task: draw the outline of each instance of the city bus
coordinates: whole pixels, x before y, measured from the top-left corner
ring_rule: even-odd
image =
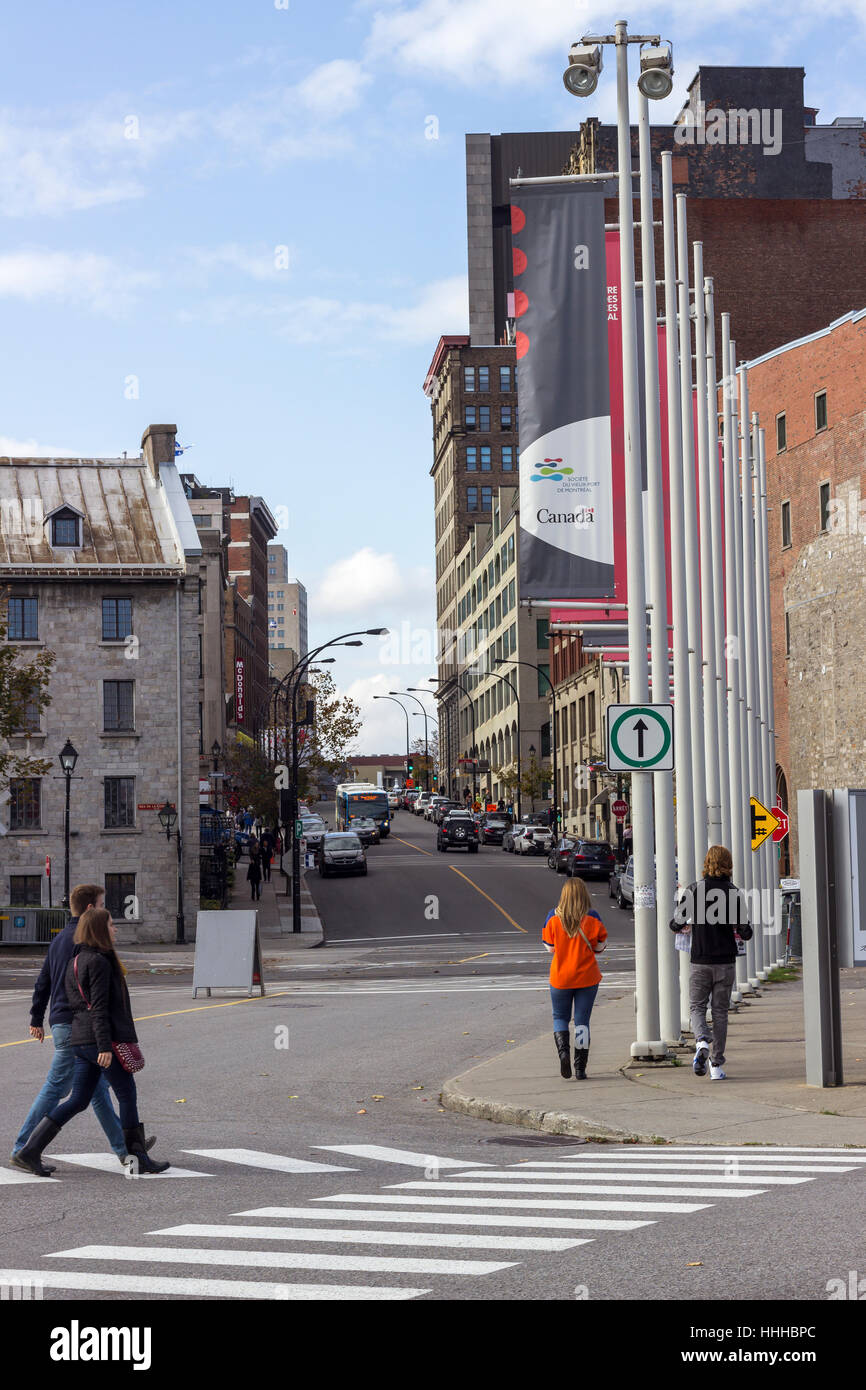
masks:
[[[387,791],[383,788],[370,783],[352,782],[339,784],[336,788],[335,798],[335,828],[343,832],[350,828],[349,822],[352,816],[365,816],[374,819],[378,825],[383,838],[390,833],[390,812]]]

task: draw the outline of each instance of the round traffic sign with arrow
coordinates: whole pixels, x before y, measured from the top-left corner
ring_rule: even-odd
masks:
[[[607,712],[607,766],[610,771],[633,771],[638,770],[667,771],[674,768],[673,737],[673,706],[669,704],[649,705],[609,705]]]

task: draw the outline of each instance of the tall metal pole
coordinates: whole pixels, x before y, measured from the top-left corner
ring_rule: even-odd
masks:
[[[734,405],[733,345],[730,335],[730,313],[722,313],[721,318],[722,340],[722,405],[725,535],[725,604],[727,632],[724,650],[727,704],[728,766],[731,823],[730,827],[734,882],[742,887],[745,876],[745,857],[748,851],[745,835],[746,825],[745,799],[742,784],[741,745],[745,704],[741,683],[743,664],[741,657],[742,625],[742,597],[736,519],[738,497],[736,471],[736,443]],[[731,997],[733,1002],[738,1003],[744,988],[748,988],[746,957],[737,956],[737,980]]]
[[[724,586],[719,458],[719,434],[713,279],[705,276],[703,283],[706,342],[707,395],[705,403],[707,411],[711,558],[714,607],[715,667],[714,688],[718,736],[718,756],[720,795],[720,842],[729,848],[731,842],[731,804],[728,761],[727,704],[726,696]]]
[[[398,694],[404,694],[408,695],[418,703],[424,716],[424,721],[425,733],[424,737],[425,745],[425,790],[430,791],[430,767],[429,750],[428,727],[428,718],[426,708],[416,694],[413,693],[414,688],[410,688],[404,692],[395,692]]]
[[[667,702],[670,697],[670,675],[660,409],[660,394],[651,151],[648,100],[641,92],[638,99],[642,300],[643,310],[644,386],[647,481],[646,521],[648,539],[651,657],[654,701]],[[655,871],[659,1014],[662,1039],[676,1042],[681,1037],[678,959],[669,925],[674,909],[675,865],[672,771],[659,771],[652,773],[655,819]]]
[[[766,726],[767,790],[772,799],[765,803],[769,808],[775,804],[776,782],[774,699],[773,654],[770,603],[769,549],[767,498],[767,477],[765,443],[765,430],[759,429],[759,486],[761,498],[763,583],[764,587],[764,637],[767,666],[765,713]],[[772,895],[772,923],[773,935],[771,957],[775,954],[776,964],[783,964],[784,952],[781,941],[781,902],[778,884],[777,857],[771,849],[769,860],[769,885]]]
[[[677,751],[677,785],[679,792],[676,802],[677,875],[680,883],[689,884],[696,879],[694,813],[692,802],[693,770],[689,657],[683,480],[683,448],[678,340],[674,210],[671,152],[663,152],[661,158],[666,346],[668,460],[670,510],[675,742]],[[689,958],[687,952],[677,952],[679,959],[679,1032],[689,1026]]]
[[[63,906],[68,909],[70,905],[70,801],[71,773],[67,771],[65,775],[66,779],[65,798],[65,829],[64,833],[65,843],[64,888],[64,897]]]
[[[696,407],[697,419],[699,492],[699,532],[702,654],[704,678],[704,744],[707,787],[708,836],[711,844],[720,844],[722,835],[720,777],[718,741],[719,737],[716,685],[717,672],[712,549],[712,529],[710,505],[711,477],[706,402],[707,395],[706,326],[703,299],[703,243],[695,242],[693,246],[694,264]]]
[[[387,699],[396,704],[403,710],[406,722],[406,771],[408,776],[409,763],[411,755],[410,746],[410,728],[408,712],[400,700],[390,695],[384,696],[377,695],[372,699]]]
[[[700,875],[708,846],[707,817],[707,798],[702,690],[703,684],[700,626],[700,582],[698,548],[697,494],[695,465],[689,268],[686,197],[677,194],[677,240],[679,345],[681,400],[682,473],[684,502],[685,574],[687,605],[692,771],[692,802],[694,829],[696,877]]]
[[[761,480],[761,435],[757,414],[753,414],[755,521],[756,634],[758,649],[758,680],[759,702],[758,741],[758,771],[761,790],[758,794],[764,805],[770,808],[774,801],[770,776],[769,755],[767,614],[769,595],[765,587],[766,573],[764,559],[767,531],[765,487]],[[763,947],[762,962],[766,972],[775,961],[774,943],[772,938],[774,922],[772,887],[774,875],[771,856],[774,842],[768,838],[756,852],[761,868]]]
[[[628,599],[629,690],[631,703],[647,704],[648,683],[639,394],[634,256],[633,176],[629,111],[627,22],[619,20],[615,26],[617,93],[618,190],[620,240],[620,300],[621,306]],[[636,1004],[636,1037],[630,1052],[636,1058],[664,1054],[667,1050],[661,1038],[658,998],[658,963],[653,853],[655,839],[651,772],[636,769],[632,774]]]
[[[739,399],[741,442],[741,481],[744,627],[744,658],[746,673],[746,695],[748,767],[747,797],[757,795],[758,781],[756,720],[757,690],[757,646],[755,624],[755,591],[752,456],[747,371],[742,366],[738,372],[740,388]],[[749,983],[756,989],[762,980],[761,926],[759,905],[753,919],[754,933],[747,956],[750,970]],[[750,852],[747,888],[750,892],[752,903],[756,902],[755,890],[760,894],[760,874],[754,853]]]

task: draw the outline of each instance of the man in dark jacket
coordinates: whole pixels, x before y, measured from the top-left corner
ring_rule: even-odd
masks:
[[[670,927],[674,932],[691,932],[690,997],[691,1026],[696,1046],[693,1069],[697,1076],[705,1076],[709,1060],[711,1080],[726,1079],[724,1068],[730,996],[734,984],[738,936],[745,942],[753,935],[743,894],[732,882],[732,856],[724,846],[711,846],[706,855],[702,879],[681,889]],[[712,1037],[706,1021],[706,1011],[712,1000]]]
[[[44,1016],[48,1006],[54,1054],[47,1078],[35,1100],[13,1145],[12,1158],[23,1147],[36,1125],[70,1092],[75,1059],[69,1040],[72,1016],[65,985],[66,970],[73,953],[75,932],[80,916],[88,907],[104,907],[104,887],[92,884],[75,886],[70,895],[70,905],[74,914],[51,944],[34,988],[31,1007],[30,1034],[41,1043],[44,1039]],[[107,1080],[101,1077],[92,1100],[92,1106],[113,1151],[122,1163],[128,1156],[121,1125],[112,1104]]]

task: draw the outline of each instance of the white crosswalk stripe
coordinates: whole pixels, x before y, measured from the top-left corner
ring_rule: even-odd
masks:
[[[56,1153],[52,1152],[44,1154],[45,1162],[67,1163],[106,1172],[122,1179],[128,1179],[128,1172],[113,1153],[108,1152],[94,1153]],[[161,1175],[139,1174],[140,1178],[166,1177],[177,1178],[209,1178],[214,1176],[204,1171],[184,1168],[173,1165]],[[61,1177],[59,1169],[54,1179]]]
[[[334,1228],[309,1228],[298,1226],[267,1226],[213,1225],[191,1223],[150,1232],[147,1234],[204,1238],[339,1243],[507,1250],[564,1251],[578,1245],[590,1243],[588,1239],[572,1238],[478,1235],[462,1233],[401,1232]]]
[[[0,1185],[7,1185],[31,1183],[50,1181],[56,1181],[56,1179],[46,1179],[15,1169],[10,1169],[2,1168],[0,1171]]]
[[[866,1151],[786,1149],[679,1147],[597,1147],[548,1158],[521,1160],[501,1166],[383,1145],[346,1143],[310,1146],[316,1151],[357,1159],[360,1163],[435,1172],[435,1176],[386,1182],[375,1192],[332,1192],[310,1197],[306,1204],[265,1206],[147,1230],[136,1243],[94,1243],[47,1253],[41,1270],[0,1270],[0,1282],[41,1283],[45,1290],[111,1294],[115,1297],[172,1297],[289,1300],[406,1300],[443,1292],[442,1279],[504,1278],[528,1258],[561,1254],[595,1242],[604,1235],[630,1237],[670,1216],[692,1216],[726,1200],[756,1197],[814,1182],[820,1174],[845,1176],[863,1171]],[[298,1187],[293,1178],[359,1172],[359,1168],[245,1148],[182,1150],[226,1168],[266,1170],[278,1192]],[[124,1171],[111,1153],[57,1155],[58,1160],[124,1176]],[[0,1170],[0,1183],[44,1181],[13,1170]],[[285,1271],[290,1281],[250,1278],[249,1271]],[[214,1177],[213,1173],[171,1168],[165,1176]],[[151,1273],[123,1273],[131,1263]],[[309,1279],[291,1280],[291,1271],[302,1271]],[[233,1271],[238,1277],[213,1277],[218,1271]]]
[[[40,1269],[0,1269],[0,1285],[13,1287],[35,1283],[47,1288],[109,1293],[113,1294],[136,1293],[152,1298],[161,1295],[196,1298],[210,1297],[284,1301],[291,1300],[307,1301],[408,1300],[428,1294],[431,1289],[343,1284],[291,1284],[263,1281],[127,1275],[112,1273],[71,1272]]]

